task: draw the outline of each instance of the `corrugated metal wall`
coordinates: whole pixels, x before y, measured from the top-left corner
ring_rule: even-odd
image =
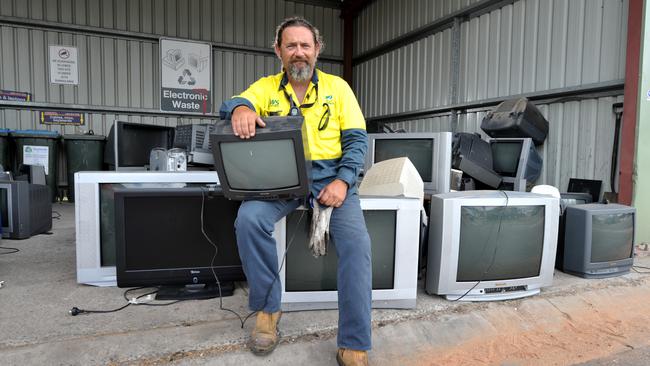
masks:
[[[281,66],[271,49],[276,25],[284,18],[301,14],[320,29],[327,43],[322,55],[327,61],[319,61],[318,67],[329,73],[342,75],[342,26],[339,9],[309,5],[298,2],[278,0],[159,0],[1,0],[0,5],[0,89],[33,93],[33,101],[44,107],[56,108],[56,104],[73,105],[85,114],[86,120],[82,127],[39,124],[38,110],[14,108],[0,105],[0,128],[54,130],[63,134],[78,133],[92,130],[97,134],[107,135],[115,119],[171,126],[192,123],[205,123],[205,119],[197,116],[183,116],[160,112],[160,74],[158,37],[163,36],[209,42],[213,44],[213,110],[217,111],[222,101],[240,92],[259,77],[279,71]],[[49,84],[48,45],[65,45],[78,47],[79,86]],[[60,158],[59,180],[63,185],[66,181],[64,161]]]
[[[444,31],[418,41],[360,64],[354,68],[353,79],[353,85],[363,111],[367,118],[421,109],[450,104],[449,88],[450,78],[450,70],[451,30]]]
[[[462,19],[460,25],[460,55],[458,85],[458,105],[494,98],[506,99],[510,96],[600,83],[617,82],[624,79],[628,1],[590,0],[518,0],[478,16]],[[367,118],[375,118],[452,105],[450,93],[452,85],[452,29],[447,29],[355,65],[354,70],[354,86]],[[544,171],[537,184],[551,184],[565,190],[570,177],[603,180],[603,191],[610,191],[610,173],[615,121],[612,105],[623,100],[621,88],[620,96],[602,97],[578,97],[539,106],[551,125],[548,141],[539,149],[544,158]],[[355,29],[366,31],[355,34],[356,54],[378,47],[398,36],[477,2],[463,1],[460,8],[447,1],[412,2],[396,7],[393,2],[378,0],[363,11],[356,21]],[[461,110],[457,124],[453,123],[450,113],[436,115],[400,122],[400,116],[389,117],[389,127],[411,131],[451,131],[480,132],[480,122],[486,111],[465,111]],[[436,16],[429,15],[433,7]]]
[[[449,15],[471,4],[479,2],[482,0],[405,0],[401,1],[389,0],[375,0],[355,19],[354,28],[354,55],[357,55],[427,24]]]
[[[342,54],[342,24],[338,16],[339,10],[280,0],[210,1],[168,0],[164,1],[142,0],[60,0],[56,1],[34,0],[3,0],[0,4],[0,16],[45,21],[36,27],[8,25],[0,20],[0,88],[33,93],[33,102],[57,103],[99,107],[121,107],[120,113],[134,121],[153,121],[173,125],[190,122],[192,118],[170,117],[130,117],[128,109],[159,110],[159,49],[157,39],[136,39],[140,36],[167,36],[227,44],[234,47],[241,46],[241,51],[220,49],[218,45],[213,48],[213,88],[214,110],[218,110],[221,101],[241,91],[256,79],[266,74],[278,72],[281,66],[275,55],[249,51],[251,47],[271,49],[275,27],[284,18],[294,15],[304,15],[320,28],[327,43],[323,56],[338,59]],[[70,45],[78,48],[79,86],[50,84],[48,77],[48,45]],[[75,127],[42,126],[32,112],[4,109],[0,115],[0,127],[15,129],[35,128],[56,130],[69,134]],[[109,129],[113,112],[98,118],[93,115],[88,116],[89,123],[82,129],[92,129],[98,133]],[[341,63],[323,61],[318,66],[325,71],[339,75],[343,72]],[[77,29],[47,30],[48,26],[59,24],[83,26]],[[109,32],[105,35],[90,34],[84,26]]]
[[[461,24],[461,64],[459,100],[470,101],[551,89],[622,79],[625,75],[625,56],[627,13],[627,2],[604,0],[528,0],[519,1]]]

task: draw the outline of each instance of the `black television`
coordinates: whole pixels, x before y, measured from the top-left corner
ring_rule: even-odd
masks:
[[[476,134],[459,132],[453,135],[452,150],[452,168],[460,170],[465,174],[482,183],[492,188],[498,188],[502,181],[502,177],[493,170],[493,163],[491,149],[489,143],[481,139],[480,135]]]
[[[172,127],[126,122],[116,120],[110,130],[104,152],[104,162],[109,165],[111,170],[143,170],[149,165],[151,149],[159,147],[169,149],[173,147],[174,132],[174,128]]]
[[[602,185],[602,181],[598,180],[581,179],[575,178],[570,178],[567,190],[568,192],[587,193],[592,196],[592,202],[600,202],[600,197]]]
[[[549,128],[549,123],[535,105],[525,97],[506,100],[501,103],[493,110],[487,113],[481,122],[480,128],[490,137],[498,138],[529,137],[534,141],[535,145],[539,145],[543,144],[548,134]]]
[[[2,237],[13,239],[25,239],[35,235],[50,231],[52,227],[52,208],[50,187],[44,184],[32,184],[27,181],[0,181],[0,212],[2,224]]]
[[[209,298],[218,296],[217,277],[224,297],[227,288],[231,294],[233,287],[232,282],[246,280],[236,244],[234,225],[240,202],[226,199],[219,189],[193,186],[180,188],[159,187],[155,188],[144,188],[117,186],[114,191],[116,266],[117,287],[160,286],[156,299]],[[215,255],[215,247],[205,238],[203,231],[218,248]]]
[[[310,173],[311,164],[306,134],[303,130],[303,118],[299,116],[287,116],[283,117],[264,117],[266,128],[257,127],[255,136],[249,139],[242,139],[234,134],[229,120],[223,120],[216,123],[210,137],[215,166],[224,195],[232,200],[262,199],[301,198],[306,197],[309,191]]]

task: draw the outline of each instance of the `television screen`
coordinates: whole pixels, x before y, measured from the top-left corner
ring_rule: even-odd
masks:
[[[594,215],[592,218],[592,240],[591,263],[614,261],[626,259],[632,256],[634,233],[634,213],[622,213],[620,214]]]
[[[252,140],[248,143],[230,142],[221,143],[221,153],[227,179],[231,189],[240,190],[258,190],[286,188],[300,185],[296,159],[294,152],[295,148],[292,139],[280,139],[276,140],[256,141]]]
[[[432,171],[433,162],[432,160],[433,156],[432,151],[434,147],[434,139],[418,139],[408,139],[376,140],[374,150],[374,163],[399,157],[408,157],[413,164],[424,181],[430,182],[433,178]]]
[[[287,240],[294,238],[286,257],[286,281],[285,288],[286,292],[299,291],[335,291],[337,287],[337,259],[336,250],[332,242],[328,247],[328,255],[315,258],[308,247],[310,225],[305,213],[300,221],[300,215],[306,211],[295,211],[286,217]],[[371,240],[372,249],[372,288],[376,290],[381,289],[392,289],[394,284],[395,235],[396,211],[392,210],[365,210],[363,214]]]
[[[544,242],[544,221],[545,213],[544,206],[465,206],[461,208],[460,239],[457,276],[459,282],[491,281],[520,278],[534,277],[539,275]]]
[[[493,164],[493,170],[502,176],[515,177],[517,174],[523,141],[505,141],[505,142],[493,143],[491,145]]]

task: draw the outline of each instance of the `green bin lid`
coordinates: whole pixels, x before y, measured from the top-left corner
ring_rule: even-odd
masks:
[[[44,138],[48,138],[57,139],[60,137],[58,132],[54,131],[40,130],[16,130],[11,132],[11,137],[27,137]]]
[[[0,136],[8,136],[9,133],[13,131],[9,129],[0,129]]]
[[[100,141],[106,140],[106,137],[102,135],[86,134],[65,134],[67,135],[63,135],[63,139],[66,140],[102,140]]]

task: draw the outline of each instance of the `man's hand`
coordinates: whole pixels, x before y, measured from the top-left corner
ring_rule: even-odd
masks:
[[[317,199],[320,203],[326,206],[340,207],[345,199],[347,194],[348,187],[347,183],[340,179],[336,179],[330,183],[323,188],[318,194]]]
[[[246,106],[242,105],[235,108],[233,111],[231,119],[232,126],[235,136],[238,136],[243,139],[249,139],[255,135],[256,124],[261,127],[265,127],[265,123],[257,114],[257,113]]]

